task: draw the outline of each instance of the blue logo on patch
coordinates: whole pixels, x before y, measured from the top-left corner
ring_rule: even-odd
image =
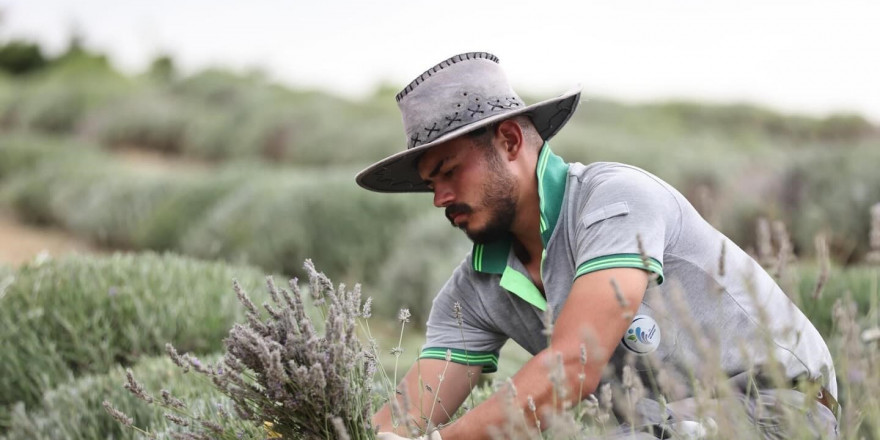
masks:
[[[638,354],[645,354],[656,350],[659,345],[660,337],[660,332],[657,323],[651,317],[644,315],[638,315],[633,320],[625,335],[621,340],[621,344],[627,349]]]
[[[650,330],[646,332],[642,331],[642,327],[637,327],[634,329],[630,328],[627,332],[629,336],[626,338],[632,341],[636,341],[640,342],[644,344],[649,344],[654,335],[656,331],[656,325],[653,325]]]

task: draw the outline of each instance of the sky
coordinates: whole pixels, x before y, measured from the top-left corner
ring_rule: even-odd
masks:
[[[869,0],[810,1],[736,0],[569,1],[453,0],[428,2],[419,0],[309,0],[0,0],[0,38],[24,37],[40,41],[51,53],[62,50],[73,32],[82,35],[87,46],[108,53],[116,65],[129,72],[142,71],[156,54],[170,53],[186,73],[215,65],[244,71],[257,68],[276,80],[296,87],[316,88],[354,97],[371,92],[381,82],[401,88],[431,66],[455,54],[470,51],[488,51],[498,56],[516,90],[543,99],[580,85],[584,97],[614,98],[630,102],[681,99],[721,102],[749,102],[791,113],[824,114],[832,112],[856,112],[880,123],[880,2]]]

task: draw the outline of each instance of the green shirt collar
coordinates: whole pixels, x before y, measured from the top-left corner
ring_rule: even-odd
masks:
[[[554,230],[561,210],[569,165],[551,151],[549,144],[545,142],[539,154],[536,170],[541,217],[540,222],[540,232],[545,249]],[[511,239],[507,238],[483,245],[477,244],[473,246],[472,259],[472,266],[474,270],[485,273],[502,274],[506,268],[511,245]]]

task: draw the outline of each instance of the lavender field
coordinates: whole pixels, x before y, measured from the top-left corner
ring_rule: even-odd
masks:
[[[182,75],[170,59],[160,58],[143,74],[127,75],[116,71],[103,55],[75,47],[28,73],[0,73],[0,228],[0,356],[0,439],[193,438],[374,438],[368,415],[393,393],[395,378],[407,370],[418,354],[432,297],[471,247],[424,195],[382,196],[358,189],[353,176],[373,160],[396,151],[403,141],[392,88],[382,87],[361,100],[283,87],[259,75],[211,70]],[[835,358],[842,406],[841,439],[880,439],[880,127],[856,114],[837,114],[820,117],[784,113],[743,103],[658,102],[635,105],[598,98],[588,100],[552,144],[567,161],[620,161],[640,166],[677,186],[709,221],[763,263],[829,342]],[[515,413],[498,438],[581,438],[613,427],[610,407],[633,399],[646,384],[631,382],[623,394],[601,393],[558,414],[559,424],[542,434],[526,430]],[[503,350],[500,371],[478,385],[475,400],[508,386],[505,381],[527,357],[523,349],[510,345]],[[731,427],[740,421],[730,419],[711,435],[715,438],[742,438]],[[296,368],[277,367],[295,359]]]

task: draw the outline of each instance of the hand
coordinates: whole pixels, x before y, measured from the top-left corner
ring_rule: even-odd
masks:
[[[390,432],[380,432],[377,436],[377,440],[409,440],[409,439]],[[435,430],[428,435],[427,434],[410,440],[442,440],[441,436],[439,432]]]

